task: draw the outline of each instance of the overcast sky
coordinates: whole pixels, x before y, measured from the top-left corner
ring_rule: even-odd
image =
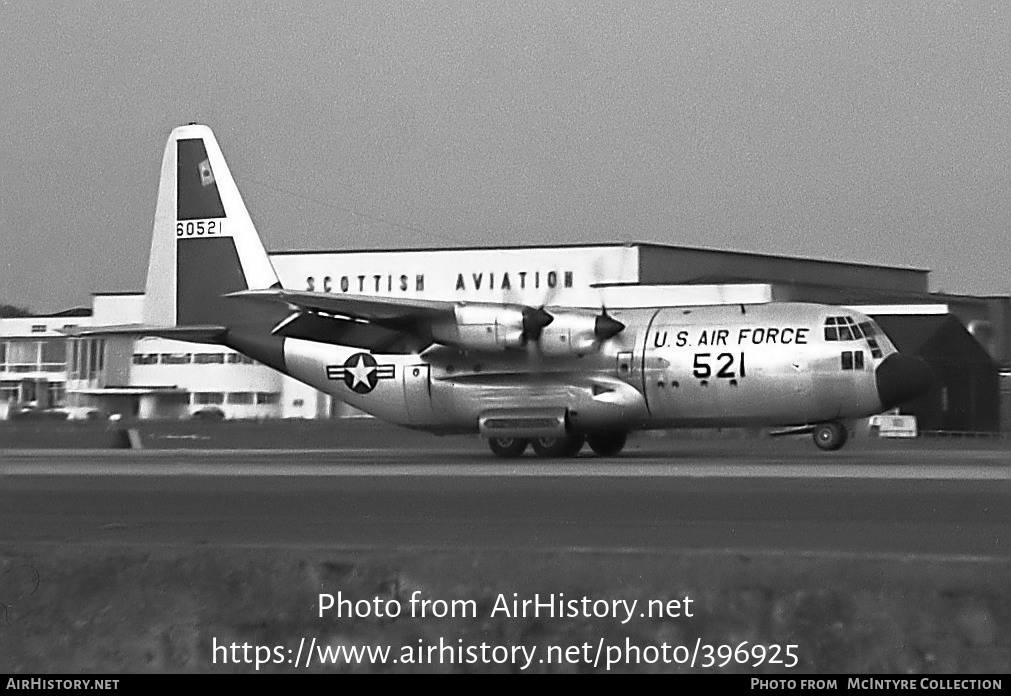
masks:
[[[162,149],[173,126],[197,120],[213,127],[268,250],[643,241],[932,269],[932,289],[963,293],[1008,295],[1011,132],[1011,10],[1006,2],[810,2],[436,2],[61,2],[0,0],[0,300],[47,312],[89,303],[89,292],[143,290]]]

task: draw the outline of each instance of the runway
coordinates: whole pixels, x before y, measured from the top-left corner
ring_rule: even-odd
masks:
[[[0,461],[0,543],[129,546],[313,547],[355,550],[496,550],[650,552],[705,550],[747,553],[966,558],[1011,558],[1011,484],[1008,451],[1001,447],[924,446],[920,443],[858,447],[827,455],[793,443],[640,442],[627,456],[608,461],[587,456],[574,460],[494,460],[469,438],[416,446],[350,447],[341,450],[6,452]]]

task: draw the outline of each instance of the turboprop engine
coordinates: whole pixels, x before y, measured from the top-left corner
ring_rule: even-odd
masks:
[[[522,350],[529,343],[537,343],[542,353],[547,356],[580,356],[597,349],[602,342],[614,336],[624,329],[624,324],[612,318],[604,311],[598,314],[588,311],[568,310],[552,313],[540,308],[473,303],[469,304],[460,303],[454,309],[453,320],[436,322],[431,327],[433,340],[441,344],[468,350],[488,351],[503,350]]]
[[[471,350],[483,350],[522,349],[531,340],[536,340],[544,326],[552,322],[553,317],[542,309],[519,306],[514,307],[489,304],[461,304],[454,308],[454,321],[437,322],[432,327],[432,339],[441,344]]]
[[[543,329],[539,337],[541,350],[545,356],[581,356],[596,350],[602,342],[620,333],[626,326],[605,313],[583,313],[570,310],[553,314],[553,321]]]

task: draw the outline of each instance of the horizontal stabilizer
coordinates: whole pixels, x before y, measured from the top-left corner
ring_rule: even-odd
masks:
[[[169,327],[140,324],[125,324],[91,327],[83,327],[62,331],[66,335],[76,338],[104,337],[113,336],[133,336],[137,337],[152,336],[183,341],[202,343],[220,343],[227,332],[227,328],[223,326],[211,325],[198,325]]]

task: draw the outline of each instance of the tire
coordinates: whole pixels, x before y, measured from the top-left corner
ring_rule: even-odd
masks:
[[[826,451],[834,451],[840,449],[846,442],[848,438],[848,430],[842,423],[836,422],[824,423],[816,427],[813,432],[813,438],[817,447]]]
[[[489,438],[489,445],[493,453],[498,456],[504,458],[518,458],[524,453],[529,443],[528,440],[520,438]]]
[[[548,458],[569,457],[576,456],[584,444],[585,436],[581,434],[569,434],[559,437],[535,438],[531,443],[538,456]]]
[[[588,435],[587,440],[590,447],[598,456],[611,457],[618,455],[622,450],[626,443],[627,437],[627,433],[623,431],[613,431],[609,432],[605,431],[600,433]]]

